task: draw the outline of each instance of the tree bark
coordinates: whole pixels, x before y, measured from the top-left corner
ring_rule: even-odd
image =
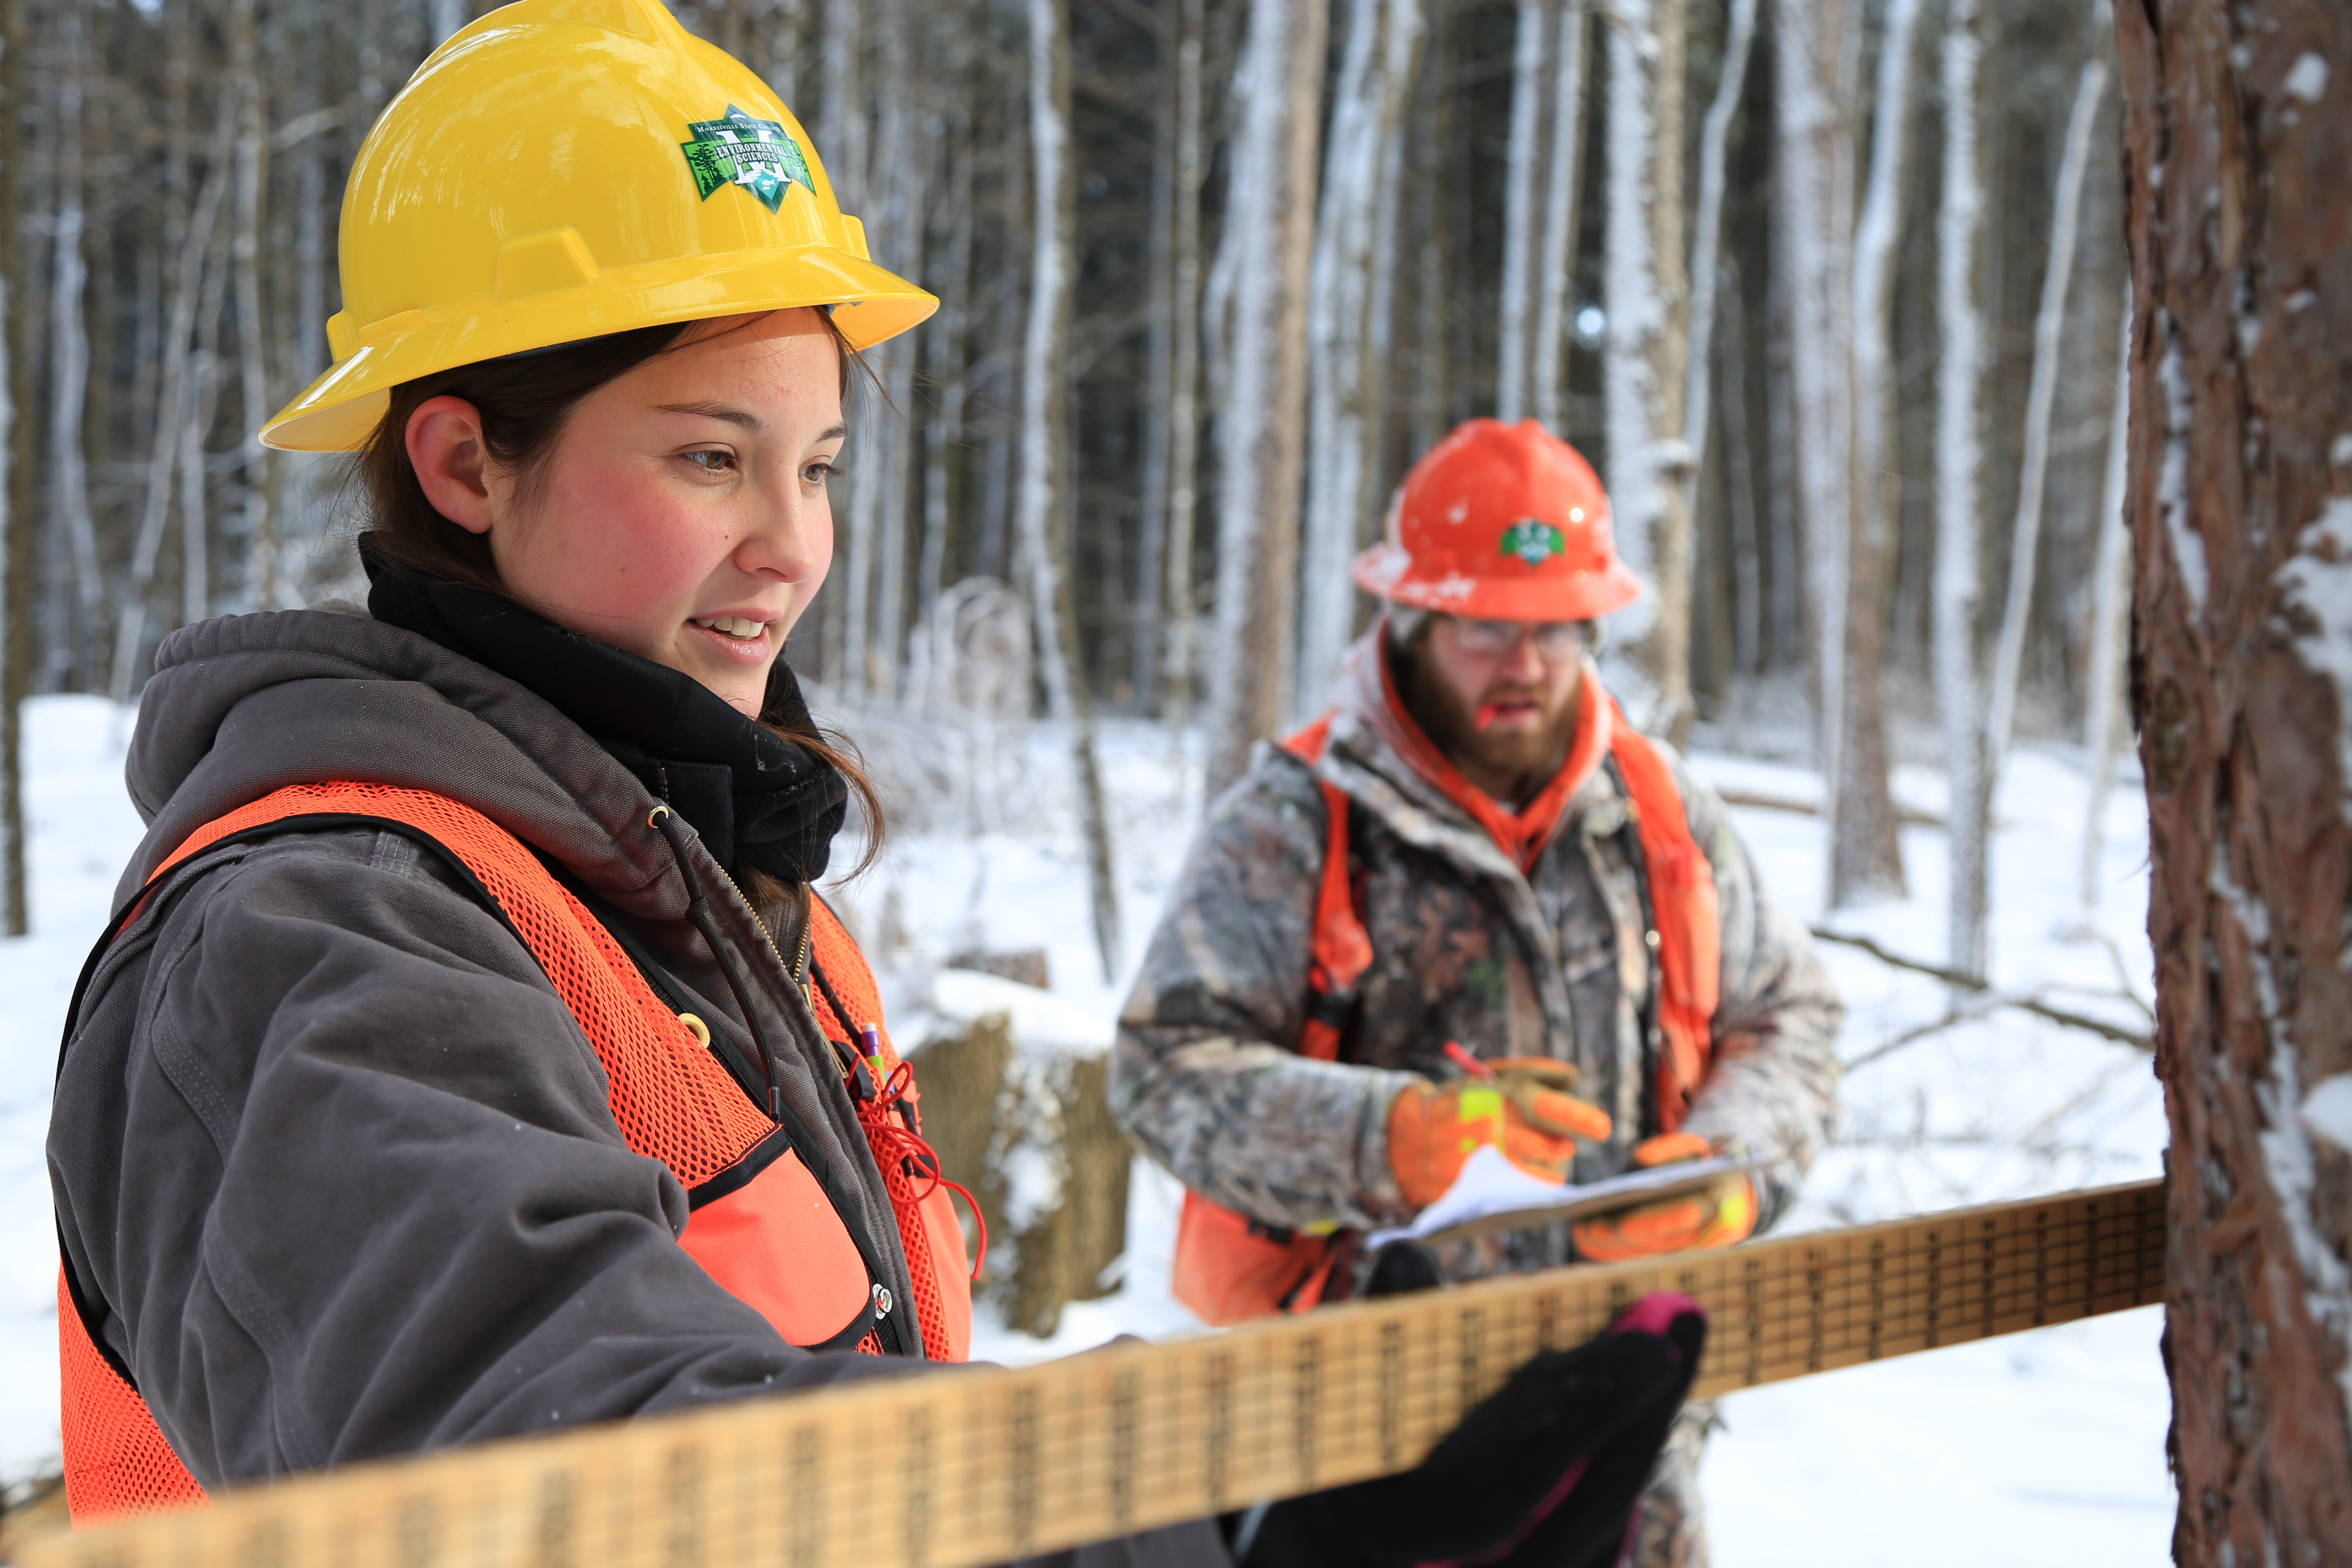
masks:
[[[1937,315],[1941,346],[1937,375],[1937,552],[1932,585],[1932,655],[1948,779],[1948,965],[1979,981],[1986,977],[1989,900],[1990,774],[1985,753],[1979,626],[1982,605],[1983,384],[1990,346],[1979,291],[1983,260],[1984,185],[1979,135],[1983,17],[1981,0],[1950,0],[1940,54],[1943,108],[1943,167],[1938,217]]]
[[[1610,495],[1616,543],[1634,571],[1648,581],[1649,595],[1620,614],[1617,625],[1632,647],[1633,689],[1623,693],[1639,726],[1685,744],[1692,717],[1689,680],[1692,537],[1683,485],[1689,455],[1684,424],[1689,301],[1682,235],[1685,0],[1623,0],[1609,33],[1607,258],[1605,268],[1607,437]]]
[[[1105,984],[1114,981],[1121,961],[1120,926],[1105,795],[1095,744],[1090,698],[1079,661],[1071,588],[1066,478],[1068,433],[1066,375],[1073,277],[1074,182],[1069,153],[1070,112],[1068,0],[1029,0],[1030,98],[1035,214],[1029,318],[1024,357],[1021,472],[1015,522],[1038,633],[1037,642],[1052,712],[1068,731],[1090,873],[1094,931]]]
[[[1380,447],[1388,379],[1381,275],[1383,258],[1392,252],[1396,230],[1394,167],[1401,153],[1396,142],[1424,29],[1422,0],[1352,0],[1348,44],[1337,85],[1310,275],[1308,445],[1309,459],[1300,647],[1298,715],[1320,709],[1353,631],[1356,591],[1349,572],[1367,523],[1377,516]]]
[[[1306,397],[1306,321],[1328,0],[1255,0],[1241,66],[1242,124],[1234,145],[1234,185],[1225,223],[1236,254],[1249,258],[1234,281],[1231,392],[1220,411],[1218,635],[1207,779],[1211,797],[1244,773],[1253,743],[1276,734],[1289,707]]]
[[[2117,28],[2126,106],[2125,187],[2133,289],[2129,509],[2135,553],[2133,689],[2151,819],[2150,934],[2158,963],[2158,1059],[2171,1129],[2167,1344],[2175,1400],[2172,1452],[2181,1504],[2173,1543],[2179,1564],[2352,1564],[2352,972],[2343,951],[2352,851],[2352,390],[2343,373],[2352,308],[2343,237],[2352,216],[2352,10],[2305,3],[2240,11],[2210,0],[2164,5],[2125,0]]]

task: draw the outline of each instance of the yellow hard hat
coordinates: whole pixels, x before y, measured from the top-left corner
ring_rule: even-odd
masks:
[[[521,0],[479,18],[436,49],[369,132],[346,184],[340,234],[342,308],[326,325],[335,364],[263,426],[263,442],[287,450],[346,451],[364,446],[395,385],[444,369],[635,328],[793,307],[824,305],[853,348],[869,347],[922,322],[938,307],[934,297],[870,261],[860,220],[841,212],[829,180],[799,123],[750,68],[688,33],[656,0]]]

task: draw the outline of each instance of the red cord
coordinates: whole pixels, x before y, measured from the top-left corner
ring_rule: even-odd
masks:
[[[911,1199],[919,1205],[942,1185],[961,1195],[972,1213],[979,1237],[971,1278],[978,1279],[987,1248],[987,1226],[979,1204],[967,1187],[944,1175],[935,1151],[922,1138],[905,1125],[902,1108],[900,1118],[893,1118],[887,1113],[899,1105],[914,1080],[911,1067],[903,1060],[896,1065],[873,1100],[858,1108],[862,1119],[870,1115],[870,1140],[877,1144],[877,1160],[904,1161],[913,1176],[923,1178],[927,1183]]]

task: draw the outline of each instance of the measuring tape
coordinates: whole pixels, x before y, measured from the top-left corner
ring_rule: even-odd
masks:
[[[226,1493],[209,1508],[24,1543],[20,1568],[970,1568],[1406,1469],[1534,1353],[1583,1343],[1643,1294],[1667,1289],[1696,1298],[1712,1320],[1694,1398],[2160,1301],[2167,1232],[2163,1183],[2154,1181],[1620,1265],[1585,1266],[1333,1307],[1171,1343],[1124,1343],[1028,1368],[945,1371],[350,1468],[321,1476]]]

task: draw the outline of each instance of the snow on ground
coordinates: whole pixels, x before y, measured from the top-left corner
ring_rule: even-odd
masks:
[[[2156,1351],[2158,1310],[2147,1310],[1742,1393],[1727,1398],[1705,1476],[1718,1568],[1882,1563],[1895,1542],[1906,1565],[2166,1562],[2173,1501],[2162,1451],[2169,1400]],[[2008,1008],[1885,1048],[1948,1010],[1945,987],[1834,944],[1823,950],[1849,1002],[1844,1122],[1789,1226],[1813,1228],[2158,1174],[2166,1126],[2147,1054]],[[897,1018],[928,1006],[939,965],[962,947],[1045,949],[1063,1023],[1113,1016],[1177,869],[1201,804],[1197,773],[1171,765],[1164,731],[1113,721],[1102,734],[1124,916],[1120,971],[1107,981],[1093,953],[1083,854],[1068,813],[1067,755],[1052,727],[1037,726],[1004,798],[978,803],[994,831],[903,833],[862,879],[828,890],[872,947]],[[28,706],[26,729],[35,935],[0,944],[0,1479],[16,1479],[55,1465],[54,1244],[41,1148],[58,1028],[80,958],[103,923],[114,878],[141,831],[121,787],[121,727],[99,700],[52,697]],[[2085,916],[2076,893],[2086,771],[2072,752],[2024,749],[2015,753],[1996,805],[1994,952],[1995,984],[2138,1029],[2147,1022],[2120,987],[2148,996],[2145,818],[2137,781],[2126,779],[2109,805],[2098,908]],[[1178,1188],[1141,1161],[1130,1198],[1130,1253],[1118,1293],[1069,1308],[1051,1342],[980,1324],[975,1353],[1014,1363],[1069,1352],[1122,1332],[1158,1336],[1199,1331],[1167,1289]],[[1902,836],[1910,897],[1834,918],[1833,925],[1932,962],[1943,954],[1944,867],[1940,829],[1910,826]],[[1821,924],[1822,823],[1801,811],[1735,805],[1734,816],[1778,897]],[[1790,804],[1818,797],[1813,775],[1784,764],[1701,753],[1700,774],[1733,793]],[[1894,781],[1902,803],[1932,815],[1942,805],[1935,772],[1905,768]]]

